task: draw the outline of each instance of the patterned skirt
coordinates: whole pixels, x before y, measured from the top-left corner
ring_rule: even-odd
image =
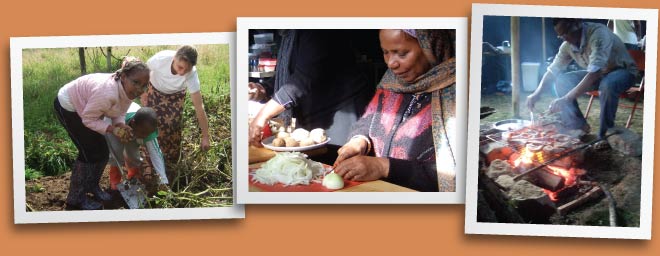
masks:
[[[166,164],[178,163],[181,149],[182,127],[182,121],[183,105],[185,100],[186,90],[172,94],[165,94],[160,92],[150,85],[147,94],[147,102],[145,106],[153,108],[158,117],[158,141]]]

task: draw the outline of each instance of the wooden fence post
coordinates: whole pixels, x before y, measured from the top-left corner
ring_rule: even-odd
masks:
[[[86,66],[85,55],[85,51],[84,47],[79,47],[79,56],[81,72],[81,75],[85,75],[86,73]]]

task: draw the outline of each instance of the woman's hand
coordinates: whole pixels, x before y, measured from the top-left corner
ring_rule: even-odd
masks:
[[[257,147],[263,147],[261,143],[263,134],[263,127],[267,125],[268,120],[264,118],[257,116],[256,118],[251,121],[249,128],[249,141],[250,145]]]
[[[210,148],[210,141],[209,136],[202,136],[201,143],[200,142],[200,147],[202,151],[208,151]]]
[[[338,156],[333,166],[337,166],[340,163],[346,159],[359,155],[363,154],[366,150],[368,146],[367,142],[363,139],[359,138],[353,138],[343,146],[337,150]]]
[[[355,156],[342,161],[335,167],[334,172],[341,176],[346,180],[361,181],[372,181],[387,177],[389,173],[389,159],[385,158],[365,156]]]

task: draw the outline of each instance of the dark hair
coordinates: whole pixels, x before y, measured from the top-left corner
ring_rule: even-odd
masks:
[[[152,127],[157,127],[158,122],[157,121],[157,115],[153,108],[147,107],[141,107],[135,114],[133,118],[134,121],[136,126],[138,126],[143,124],[147,124],[151,126]]]
[[[149,72],[150,70],[146,64],[139,60],[130,60],[125,63],[123,67],[116,71],[115,74],[114,80],[117,81],[119,80],[122,74],[124,74],[127,76],[140,72],[145,71]]]
[[[553,26],[555,26],[561,22],[563,21],[567,23],[568,25],[575,24],[579,23],[580,21],[579,19],[573,18],[552,18]]]
[[[179,48],[176,52],[175,57],[186,61],[192,65],[193,66],[197,65],[197,60],[198,54],[196,49],[192,46],[188,45],[184,45]]]

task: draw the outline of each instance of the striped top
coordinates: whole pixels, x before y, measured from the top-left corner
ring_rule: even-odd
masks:
[[[69,96],[68,100],[73,106],[75,111],[81,118],[84,125],[90,129],[101,134],[105,134],[108,124],[103,121],[104,116],[112,119],[112,124],[125,123],[124,119],[127,111],[132,101],[127,96],[120,81],[114,81],[114,74],[96,73],[82,76],[68,83],[61,88],[59,94],[65,94]]]

